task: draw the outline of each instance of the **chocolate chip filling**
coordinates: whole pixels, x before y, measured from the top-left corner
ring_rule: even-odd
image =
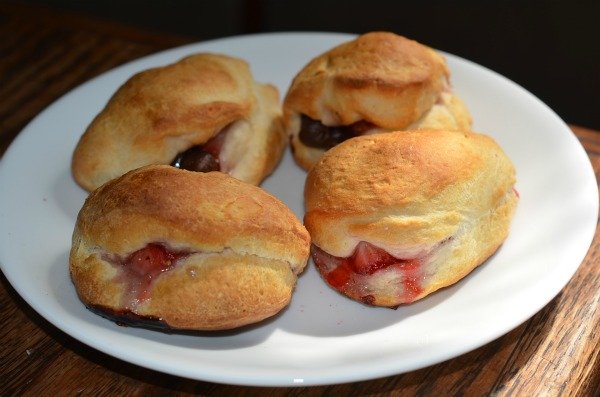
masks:
[[[349,125],[341,126],[327,126],[323,124],[318,120],[314,120],[305,115],[301,115],[301,126],[299,134],[300,141],[305,145],[311,147],[327,150],[348,139],[362,134],[368,130],[377,127],[373,124],[364,120],[359,121]]]
[[[171,164],[172,166],[183,169],[200,172],[220,171],[219,159],[212,154],[204,150],[202,145],[194,146],[183,152],[178,154]]]

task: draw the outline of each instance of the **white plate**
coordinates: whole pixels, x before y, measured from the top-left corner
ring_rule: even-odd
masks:
[[[86,194],[73,183],[69,169],[72,150],[83,130],[119,85],[136,72],[149,67],[169,63],[193,52],[208,51],[225,53],[248,60],[258,81],[275,83],[283,96],[294,74],[314,56],[353,36],[339,34],[291,33],[228,38],[176,48],[123,65],[71,91],[35,118],[17,138],[0,162],[0,260],[4,274],[21,296],[39,313],[63,331],[94,348],[124,360],[167,373],[214,382],[253,385],[312,385],[356,381],[406,372],[449,359],[487,343],[522,323],[549,302],[567,283],[583,259],[594,234],[598,208],[597,187],[589,159],[572,132],[548,107],[522,88],[490,70],[448,54],[453,85],[473,113],[475,129],[494,136],[516,165],[521,198],[510,236],[495,256],[461,282],[414,304],[394,310],[362,306],[335,293],[322,282],[312,265],[300,278],[290,307],[273,319],[243,331],[204,336],[169,335],[142,329],[120,327],[86,310],[77,297],[68,275],[68,254],[74,222]],[[301,194],[305,175],[287,153],[281,166],[263,186],[288,203],[300,218],[303,214]]]

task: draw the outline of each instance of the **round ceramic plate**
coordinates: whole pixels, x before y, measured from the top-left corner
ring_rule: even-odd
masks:
[[[160,53],[126,64],[83,84],[54,103],[31,122],[8,149],[0,164],[0,260],[4,274],[22,297],[42,316],[69,335],[103,352],[135,364],[176,375],[215,382],[252,385],[311,385],[350,382],[401,373],[444,361],[478,347],[506,333],[536,313],[563,288],[584,258],[594,234],[598,208],[597,186],[588,157],[573,134],[554,112],[525,90],[494,72],[447,53],[454,89],[472,111],[475,130],[493,135],[516,165],[520,201],[508,240],[492,258],[463,280],[416,303],[395,310],[362,306],[327,288],[311,264],[300,278],[290,306],[276,317],[255,326],[237,331],[196,336],[163,333],[119,326],[86,310],[78,299],[68,275],[68,255],[76,216],[87,194],[70,177],[70,157],[81,134],[118,86],[139,70],[169,63],[191,53],[205,51],[224,53],[248,60],[257,81],[275,83],[283,97],[293,76],[309,59],[354,36],[340,34],[292,33],[236,37],[189,45]],[[288,151],[276,172],[262,186],[286,202],[300,218],[303,214],[302,192],[305,173],[295,165]]]

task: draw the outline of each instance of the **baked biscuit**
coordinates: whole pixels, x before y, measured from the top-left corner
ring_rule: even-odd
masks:
[[[135,75],[122,85],[88,127],[77,145],[72,158],[72,172],[76,181],[89,191],[133,169],[149,164],[171,164],[183,168],[202,171],[220,170],[246,182],[258,185],[274,168],[280,159],[287,142],[281,119],[281,110],[277,89],[271,85],[260,84],[254,81],[248,64],[243,60],[223,55],[203,53],[189,56],[171,65],[146,70]]]
[[[418,130],[356,137],[341,143],[324,154],[308,174],[305,189],[306,212],[304,222],[312,238],[312,257],[324,279],[329,285],[353,299],[367,304],[392,307],[420,299],[437,290],[457,282],[492,255],[507,237],[510,223],[518,201],[515,185],[515,170],[510,160],[492,138],[481,134],[438,130]]]
[[[90,309],[123,323],[164,329],[211,330],[229,329],[260,321],[277,313],[289,303],[299,273],[303,271],[309,255],[310,240],[307,231],[291,210],[280,201],[260,188],[240,181],[220,172],[198,173],[163,165],[142,167],[110,181],[89,195],[77,218],[70,255],[70,274],[80,299]]]
[[[296,75],[286,95],[284,102],[284,120],[295,158],[299,165],[308,170],[324,152],[339,143],[354,136],[399,130],[427,128],[470,130],[471,118],[465,105],[451,90],[449,80],[450,73],[444,58],[434,50],[417,42],[389,32],[372,32],[340,45],[313,59]]]

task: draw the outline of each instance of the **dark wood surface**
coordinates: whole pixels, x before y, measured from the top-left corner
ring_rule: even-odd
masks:
[[[21,299],[2,275],[0,281],[1,344],[0,367],[0,395],[273,395],[390,395],[497,395],[501,396],[565,395],[600,396],[600,239],[598,231],[584,261],[569,284],[542,310],[525,323],[504,336],[476,350],[440,364],[409,373],[363,382],[317,387],[291,388],[265,388],[224,385],[175,377],[139,367],[101,353],[79,342],[56,328],[35,312]],[[59,97],[81,83],[122,63],[156,51],[188,42],[189,38],[143,31],[134,28],[39,7],[20,6],[9,3],[0,3],[0,156],[19,132],[34,116]],[[573,130],[590,156],[596,175],[600,174],[600,132],[572,125]]]

